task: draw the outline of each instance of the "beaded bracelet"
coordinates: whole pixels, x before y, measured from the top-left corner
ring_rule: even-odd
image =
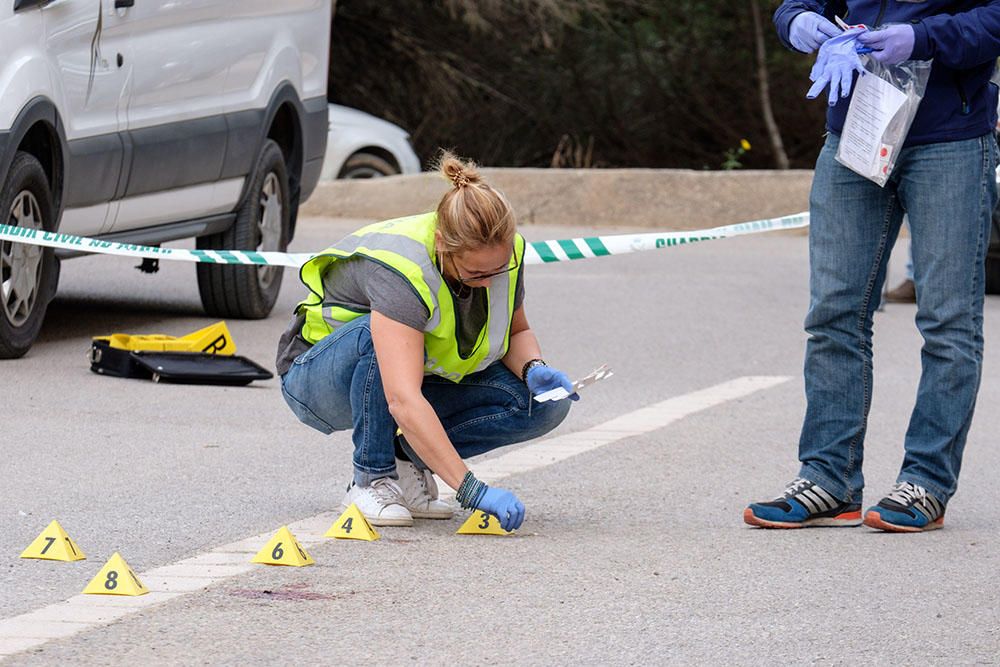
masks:
[[[456,500],[462,503],[469,489],[470,485],[475,481],[475,477],[471,471],[467,471],[460,485],[456,491]]]
[[[463,508],[467,509],[476,507],[488,488],[486,484],[475,477],[471,471],[468,471],[463,478],[462,482],[456,492],[456,499]]]

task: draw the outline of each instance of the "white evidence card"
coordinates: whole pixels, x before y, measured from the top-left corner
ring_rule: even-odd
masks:
[[[838,158],[846,166],[866,178],[876,178],[882,173],[892,156],[893,147],[884,143],[883,138],[890,123],[906,101],[906,94],[879,76],[870,73],[858,78],[841,135]]]
[[[559,400],[563,399],[576,392],[601,380],[607,379],[614,374],[606,363],[593,371],[586,376],[573,382],[574,392],[567,392],[564,388],[560,387],[548,391],[535,396],[534,401],[541,402]]]

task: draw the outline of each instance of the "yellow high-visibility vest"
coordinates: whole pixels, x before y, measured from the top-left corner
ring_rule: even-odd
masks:
[[[504,356],[508,348],[518,272],[523,264],[525,242],[519,233],[515,235],[514,249],[509,266],[518,268],[495,277],[487,288],[488,318],[468,358],[459,354],[457,322],[452,294],[434,261],[437,214],[433,212],[380,222],[363,227],[309,260],[300,268],[300,278],[310,291],[311,295],[297,305],[296,312],[305,315],[301,336],[313,345],[344,324],[368,313],[332,301],[324,288],[323,275],[335,261],[360,256],[393,270],[406,280],[427,308],[430,316],[424,329],[425,371],[458,382],[467,374],[480,371]]]

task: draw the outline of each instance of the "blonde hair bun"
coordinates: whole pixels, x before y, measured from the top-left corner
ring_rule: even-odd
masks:
[[[442,151],[438,160],[437,169],[453,186],[444,195],[438,205],[437,210],[440,250],[454,252],[513,242],[516,231],[516,220],[510,205],[505,196],[483,180],[475,163],[458,157],[449,151]]]
[[[439,171],[455,188],[460,189],[472,185],[481,183],[481,178],[476,164],[471,161],[464,161],[449,151],[443,151],[439,160]]]

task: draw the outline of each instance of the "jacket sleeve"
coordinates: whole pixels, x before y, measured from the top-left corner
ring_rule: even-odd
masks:
[[[791,50],[795,50],[789,39],[790,25],[793,19],[800,14],[807,11],[823,14],[828,2],[820,0],[784,0],[773,15],[773,20],[779,39],[785,47]]]
[[[992,61],[1000,57],[1000,0],[990,0],[977,8],[952,15],[940,14],[926,18],[914,24],[915,41],[912,58],[922,60],[933,59],[952,69],[966,69]]]

